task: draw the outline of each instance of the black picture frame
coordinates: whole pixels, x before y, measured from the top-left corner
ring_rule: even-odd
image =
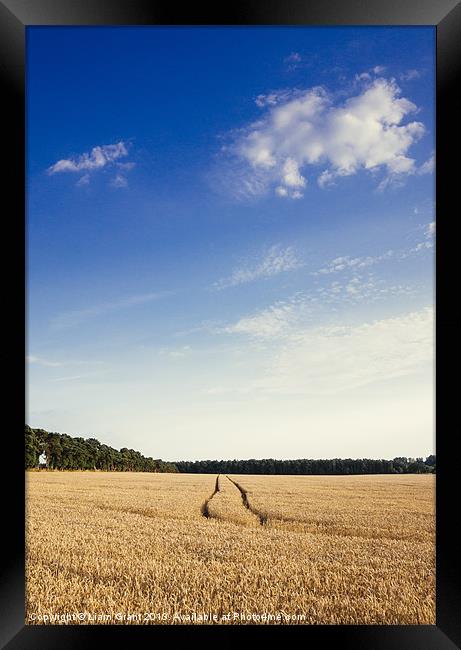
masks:
[[[457,188],[459,172],[456,157],[449,154],[458,151],[460,106],[458,84],[461,74],[461,4],[456,0],[239,0],[217,6],[193,3],[184,6],[159,0],[0,0],[0,76],[2,85],[3,133],[7,140],[2,162],[2,195],[4,208],[4,285],[7,290],[3,320],[8,329],[3,342],[4,375],[7,379],[4,413],[9,421],[3,439],[3,476],[6,480],[3,490],[3,543],[5,547],[0,585],[1,645],[9,650],[97,647],[103,643],[114,642],[138,646],[142,643],[218,643],[227,648],[252,636],[251,642],[290,642],[296,632],[297,642],[312,648],[331,644],[359,649],[401,648],[407,650],[451,649],[461,646],[461,606],[459,541],[456,535],[459,458],[456,453],[458,412],[457,363],[459,320],[455,315],[457,266]],[[34,25],[152,25],[433,25],[437,35],[437,163],[436,186],[437,211],[442,217],[437,223],[436,285],[437,299],[436,323],[437,345],[436,379],[437,487],[436,626],[45,626],[25,626],[24,599],[24,496],[23,431],[25,407],[25,385],[24,356],[26,324],[25,293],[25,132],[25,28]],[[6,252],[14,253],[6,263]]]

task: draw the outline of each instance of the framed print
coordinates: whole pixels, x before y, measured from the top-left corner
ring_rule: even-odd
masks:
[[[2,645],[8,649],[98,646],[114,635],[128,643],[163,641],[227,644],[273,639],[368,648],[461,648],[458,542],[456,536],[456,386],[458,317],[454,315],[456,266],[456,155],[458,139],[461,8],[455,0],[439,2],[242,2],[219,8],[175,8],[163,3],[0,0],[0,59],[6,111],[4,191],[10,207],[5,213],[5,284],[13,286],[4,319],[12,328],[5,341],[8,383],[4,515],[6,552],[1,585]]]

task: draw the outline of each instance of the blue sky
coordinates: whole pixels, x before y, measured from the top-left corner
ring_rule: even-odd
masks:
[[[433,408],[434,118],[434,28],[50,28],[27,28],[28,423],[73,435],[93,436],[117,447],[128,446],[165,459],[279,457],[382,457],[426,455],[434,451]]]

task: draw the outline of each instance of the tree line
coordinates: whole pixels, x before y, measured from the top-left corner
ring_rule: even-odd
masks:
[[[100,442],[94,438],[86,439],[53,432],[48,432],[42,429],[34,429],[25,425],[25,469],[39,468],[40,456],[45,455],[47,469],[68,470],[94,470],[117,471],[156,472],[178,472],[176,466],[172,463],[144,456],[138,451],[126,447],[118,450]]]
[[[430,455],[426,459],[418,458],[397,457],[391,460],[377,459],[306,459],[284,460],[270,459],[186,461],[168,462],[143,456],[140,452],[125,447],[119,450],[100,442],[94,438],[86,439],[25,426],[25,469],[39,468],[40,456],[45,455],[47,469],[70,470],[93,470],[116,471],[195,473],[218,474],[222,473],[235,474],[271,474],[328,475],[436,473],[436,455]]]
[[[305,459],[287,460],[265,459],[235,460],[176,461],[175,464],[179,472],[186,473],[200,473],[259,474],[282,474],[319,475],[378,474],[436,473],[436,455],[430,455],[426,459],[418,458],[397,457],[392,460],[376,459]]]

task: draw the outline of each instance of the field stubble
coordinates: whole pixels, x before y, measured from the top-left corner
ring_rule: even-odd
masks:
[[[245,476],[79,472],[36,472],[27,474],[26,567],[27,623],[41,623],[44,615],[85,612],[94,616],[110,614],[109,623],[184,623],[184,615],[215,613],[219,623],[272,622],[263,620],[223,619],[228,613],[302,615],[301,619],[288,622],[307,624],[435,624],[434,476]],[[127,615],[140,614],[142,618],[114,620],[115,614]],[[144,613],[164,614],[165,619],[143,618]]]

